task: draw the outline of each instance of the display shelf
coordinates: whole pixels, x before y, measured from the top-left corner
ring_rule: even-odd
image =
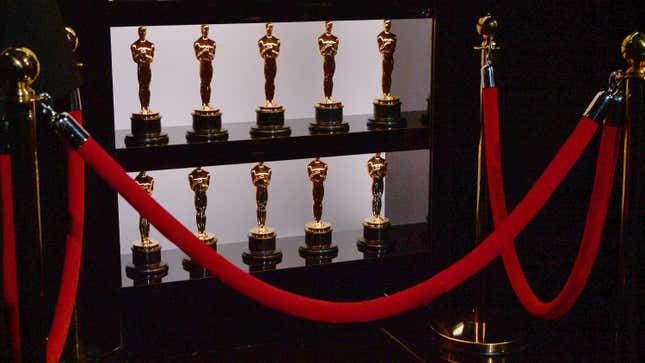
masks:
[[[362,230],[345,231],[333,233],[333,243],[339,246],[338,257],[333,258],[331,262],[325,265],[350,262],[357,262],[365,259],[386,258],[398,257],[413,254],[428,254],[430,250],[428,235],[428,226],[425,222],[417,224],[399,225],[392,226],[391,234],[395,246],[389,251],[381,256],[362,252],[358,250],[356,243],[362,236]],[[277,238],[277,248],[283,252],[283,260],[276,266],[275,270],[304,268],[312,266],[299,256],[298,248],[304,245],[304,236]],[[162,280],[162,284],[171,282],[189,280],[189,273],[182,268],[182,259],[187,256],[178,249],[162,250],[162,260],[169,265],[169,274]],[[248,242],[224,243],[220,242],[217,249],[218,253],[238,267],[246,271],[250,270],[248,265],[244,264],[241,256],[243,251],[247,249]],[[121,265],[123,270],[125,265],[131,263],[132,255],[130,253],[121,255]],[[126,288],[133,287],[133,281],[122,273],[122,287]],[[253,272],[259,276],[270,271]]]
[[[171,169],[210,165],[217,165],[321,157],[369,153],[425,149],[429,147],[430,132],[428,126],[421,122],[423,111],[401,113],[407,120],[407,128],[378,131],[368,130],[366,122],[370,115],[361,115],[345,116],[345,121],[350,124],[350,131],[346,133],[327,135],[311,135],[307,127],[315,119],[299,119],[287,120],[286,124],[292,128],[292,135],[287,137],[252,139],[249,134],[249,129],[255,123],[242,123],[224,124],[230,135],[228,141],[194,144],[186,143],[185,134],[189,126],[163,128],[170,138],[170,145],[151,147],[125,147],[123,139],[130,130],[119,130],[116,134],[116,148],[114,155],[117,161],[128,171]]]
[[[239,294],[214,277],[187,280],[188,273],[181,268],[182,252],[175,250],[163,251],[163,257],[170,266],[171,271],[165,283],[137,286],[125,280],[120,292],[122,307],[122,344],[126,359],[160,359],[159,354],[178,355],[227,347],[268,343],[277,340],[292,340],[313,329],[337,329],[338,325],[312,322],[278,313]],[[339,255],[332,263],[306,266],[303,259],[298,256],[298,246],[304,243],[302,236],[279,239],[277,244],[284,254],[283,262],[274,270],[254,272],[255,276],[280,288],[310,297],[338,301],[354,301],[378,297],[395,292],[418,283],[431,275],[432,257],[428,237],[428,224],[393,226],[392,234],[397,241],[394,250],[382,257],[366,257],[355,248],[360,231],[334,233],[335,241],[339,246]],[[236,265],[248,269],[242,262],[240,255],[247,243],[219,245],[219,252]],[[345,329],[362,326],[358,324],[344,324]],[[122,261],[127,262],[129,256],[123,255]]]
[[[397,1],[387,0],[381,0],[371,1],[367,7],[364,1],[352,0],[335,0],[325,1],[289,0],[277,1],[255,0],[244,0],[233,2],[176,0],[158,1],[152,0],[126,1],[118,0],[109,2],[110,25],[115,26],[161,25],[178,25],[208,23],[233,23],[277,21],[316,21],[333,19],[338,20],[417,18],[429,17],[432,6],[432,1],[401,0]]]

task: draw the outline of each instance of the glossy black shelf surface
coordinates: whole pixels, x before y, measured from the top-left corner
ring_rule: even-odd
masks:
[[[417,18],[430,16],[433,2],[428,0],[377,0],[367,3],[356,0],[329,0],[325,1],[297,0],[268,1],[264,0],[216,1],[167,0],[163,1],[147,0],[109,1],[110,22],[112,26],[161,25],[172,24],[176,25],[208,23],[235,23],[276,21],[322,21],[332,19],[336,20]]]
[[[389,258],[408,255],[430,253],[430,247],[427,223],[417,224],[392,226],[392,238],[395,242],[393,249],[379,257],[371,254],[366,254],[358,250],[356,243],[362,236],[362,230],[333,232],[333,243],[339,246],[339,253],[330,263],[313,266],[328,266],[334,264],[370,259]],[[261,276],[267,272],[281,270],[305,268],[312,266],[307,264],[305,259],[299,256],[298,248],[304,245],[304,236],[277,238],[277,248],[283,252],[283,260],[272,270],[253,272]],[[182,268],[182,261],[186,256],[183,252],[177,249],[162,250],[162,260],[169,265],[169,273],[162,281],[162,285],[166,283],[189,280],[189,273]],[[234,243],[218,244],[217,252],[238,267],[246,271],[251,270],[242,260],[242,252],[248,248],[248,242],[238,242]],[[134,287],[133,281],[122,272],[122,288]],[[122,271],[132,258],[131,254],[125,254],[121,256]]]
[[[312,135],[308,128],[313,119],[291,119],[284,123],[292,128],[292,136],[285,137],[252,139],[248,131],[256,123],[235,123],[222,125],[230,132],[228,141],[189,144],[185,139],[185,135],[190,126],[172,127],[162,128],[169,135],[170,141],[167,146],[147,147],[126,147],[123,140],[130,130],[117,130],[116,135],[116,149],[114,153],[115,158],[127,171],[154,170],[267,161],[284,160],[369,153],[427,149],[429,145],[429,127],[421,122],[424,112],[419,111],[401,113],[407,119],[407,127],[399,129],[373,131],[368,129],[366,123],[370,115],[359,115],[345,116],[344,120],[350,124],[350,132],[330,135]]]

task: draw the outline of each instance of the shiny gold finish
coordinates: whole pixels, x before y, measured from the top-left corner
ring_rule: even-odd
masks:
[[[76,51],[79,44],[78,36],[77,35],[73,28],[69,27],[65,27],[64,29],[65,31],[66,37],[71,46],[73,52],[75,52]]]
[[[160,249],[159,243],[157,241],[150,239],[149,235],[150,231],[150,224],[148,220],[140,215],[139,222],[140,240],[134,242],[134,248],[151,252]],[[150,195],[152,195],[154,188],[154,178],[146,174],[146,171],[142,171],[135,177],[134,181],[145,191]]]
[[[325,33],[324,33],[318,37],[318,45],[320,53],[323,58],[323,83],[324,101],[317,103],[317,106],[323,108],[337,108],[342,107],[340,102],[337,101],[332,98],[333,84],[333,78],[335,71],[335,57],[338,51],[340,41],[338,37],[332,34],[333,23],[330,21],[325,21]]]
[[[197,231],[196,236],[201,240],[208,245],[213,245],[218,241],[213,234],[205,231],[206,223],[207,193],[210,182],[210,173],[200,167],[198,167],[191,172],[188,176],[188,180],[191,190],[194,191],[194,201],[196,212],[196,219]]]
[[[439,339],[439,342],[444,349],[462,352],[480,354],[484,356],[492,356],[508,354],[526,346],[527,342],[525,338],[519,339],[507,340],[501,337],[507,336],[509,330],[516,334],[521,328],[517,326],[511,326],[496,330],[492,329],[490,324],[475,317],[467,316],[448,323],[435,324],[432,328]],[[492,325],[499,328],[499,325]]]
[[[204,114],[209,116],[216,114],[219,111],[210,105],[211,89],[211,84],[213,73],[213,67],[212,63],[214,59],[216,51],[216,42],[208,37],[209,33],[209,26],[204,24],[201,27],[201,37],[196,40],[193,44],[193,46],[196,58],[199,62],[200,76],[200,86],[201,106],[201,110],[195,110],[195,114],[203,114],[199,111],[204,111],[208,114]]]
[[[624,59],[628,62],[629,66],[625,74],[625,78],[640,78],[645,79],[645,33],[639,32],[634,32],[626,37],[621,44],[621,53]]]
[[[394,65],[394,53],[396,49],[397,41],[397,37],[394,33],[390,32],[391,26],[391,20],[387,19],[384,22],[384,29],[377,37],[378,49],[382,56],[382,90],[383,96],[375,100],[375,102],[382,105],[390,105],[398,102],[398,97],[391,95],[391,89],[392,79],[391,77]]]
[[[258,44],[260,55],[264,60],[265,92],[266,102],[263,108],[270,109],[274,109],[281,106],[279,106],[273,102],[275,90],[275,78],[277,71],[277,63],[276,61],[280,51],[280,41],[277,37],[273,36],[273,23],[266,23],[265,27],[266,31],[266,35],[259,39]]]
[[[272,172],[270,168],[261,162],[252,168],[250,173],[252,182],[256,189],[256,206],[257,204],[256,214],[258,226],[250,230],[249,235],[255,238],[262,239],[272,238],[268,236],[276,237],[273,229],[266,227],[266,223],[268,196],[268,187],[270,183]]]
[[[153,61],[155,48],[154,44],[146,39],[147,31],[145,27],[139,27],[138,29],[139,39],[131,45],[131,51],[133,60],[137,65],[137,72],[139,87],[139,96],[141,107],[140,114],[156,114],[151,111],[149,106],[150,102],[151,65]]]
[[[317,157],[307,165],[307,173],[309,178],[312,183],[313,209],[314,220],[312,226],[317,227],[324,228],[325,222],[321,222],[323,207],[322,203],[324,195],[324,181],[326,180],[328,169],[328,165],[322,161]]]
[[[34,52],[27,48],[22,47],[20,48],[7,48],[0,53],[0,72],[2,79],[9,81],[12,85],[15,84],[16,88],[15,92],[7,95],[7,101],[24,104],[33,102],[36,96],[34,91],[31,86],[38,76],[40,72],[40,64]]]
[[[385,228],[390,224],[389,218],[380,215],[382,206],[382,199],[384,188],[384,179],[387,173],[387,160],[381,157],[380,153],[376,153],[373,157],[368,160],[367,165],[368,174],[372,180],[372,217],[365,219],[364,223],[367,227],[380,229]]]
[[[313,185],[312,189],[313,201],[313,213],[315,222],[320,222],[322,215],[322,202],[324,195],[324,182],[326,179],[328,169],[328,165],[320,160],[319,158],[315,158],[312,162],[307,165],[307,170],[308,176]]]
[[[64,29],[65,31],[66,37],[69,43],[73,53],[75,54],[79,44],[79,40],[77,35],[73,28],[69,27],[65,27]],[[79,69],[83,67],[83,63],[78,61],[75,61],[75,66]]]

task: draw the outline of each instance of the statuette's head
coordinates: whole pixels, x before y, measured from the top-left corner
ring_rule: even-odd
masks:
[[[387,32],[389,32],[391,28],[391,20],[387,19],[385,20],[384,21],[384,30]]]
[[[333,23],[332,21],[325,21],[325,31],[327,34],[331,34],[332,33]]]
[[[266,31],[266,34],[269,36],[271,36],[273,32],[273,24],[271,23],[266,23],[265,27]]]
[[[487,39],[491,37],[494,37],[498,27],[498,23],[496,19],[494,19],[491,14],[487,14],[487,15],[480,18],[478,20],[476,27],[477,32],[484,38]]]
[[[624,59],[628,61],[630,65],[637,64],[645,59],[645,33],[639,32],[634,32],[626,37],[623,41],[621,47],[621,53]]]
[[[146,31],[147,33],[146,27],[139,27],[138,29],[139,39],[141,40],[145,40],[146,36]]]
[[[20,48],[7,48],[0,53],[0,79],[7,80],[7,81],[25,83],[30,86],[35,81],[39,74],[40,70],[40,65],[37,57],[34,52],[27,48],[22,47]]]
[[[204,24],[202,25],[201,26],[201,33],[203,38],[207,38],[209,33],[209,25]]]

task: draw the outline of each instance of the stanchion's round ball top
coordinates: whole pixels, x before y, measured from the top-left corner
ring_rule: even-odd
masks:
[[[482,36],[494,36],[496,32],[498,27],[498,23],[496,19],[492,17],[493,16],[489,14],[480,18],[479,17],[476,27],[477,32]]]
[[[624,59],[629,62],[638,61],[645,59],[645,33],[639,32],[634,32],[626,37],[623,41],[621,47],[621,53]]]
[[[24,82],[30,85],[35,81],[39,74],[40,70],[40,65],[37,57],[33,51],[24,47],[19,48],[5,48],[0,54],[0,76],[4,80],[12,82]]]
[[[79,44],[78,36],[77,35],[73,28],[69,27],[65,27],[65,31],[66,37],[68,41],[72,48],[72,51],[76,51],[77,48]]]

